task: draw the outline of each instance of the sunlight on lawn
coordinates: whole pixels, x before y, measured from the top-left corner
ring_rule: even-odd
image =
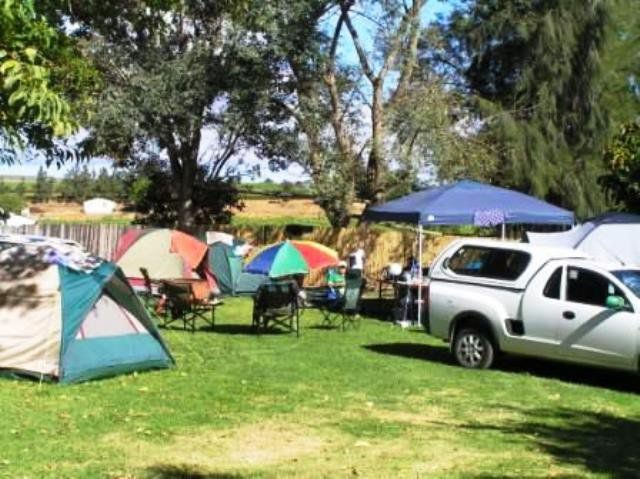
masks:
[[[155,477],[162,478],[281,477],[427,477],[597,475],[631,476],[640,466],[635,449],[640,438],[638,394],[640,388],[635,376],[513,358],[494,371],[468,371],[452,365],[445,345],[420,332],[403,330],[373,319],[365,319],[360,329],[343,332],[318,328],[322,318],[313,310],[303,313],[301,338],[286,334],[253,335],[250,329],[251,303],[249,299],[229,299],[219,310],[216,332],[202,329],[193,334],[179,330],[163,331],[177,359],[177,368],[106,379],[70,386],[4,379],[0,391],[1,418],[0,477]]]

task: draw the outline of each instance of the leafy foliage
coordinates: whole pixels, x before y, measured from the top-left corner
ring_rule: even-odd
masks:
[[[605,153],[605,158],[607,173],[600,178],[601,184],[611,199],[627,210],[636,213],[640,213],[640,123],[632,122],[622,126],[609,145]]]
[[[295,7],[272,2],[272,8],[280,11],[269,31],[269,64],[274,65],[270,72],[272,81],[263,115],[272,121],[261,123],[276,126],[259,139],[262,153],[283,163],[297,162],[305,166],[312,177],[318,193],[317,200],[334,226],[342,226],[349,221],[348,209],[356,197],[376,201],[416,183],[416,172],[435,167],[433,163],[457,160],[466,149],[467,140],[452,129],[456,120],[446,88],[433,72],[428,76],[417,68],[417,43],[422,33],[419,20],[425,1],[416,0],[405,6],[397,2],[353,2],[309,0],[295,3]],[[374,50],[369,52],[358,36],[359,22],[373,28],[375,40]],[[354,65],[344,61],[354,49],[358,52]],[[463,154],[470,162],[486,160],[486,154],[480,159]],[[473,153],[482,151],[476,146]]]
[[[63,145],[56,145],[53,138],[71,134],[77,127],[77,122],[72,110],[74,104],[86,101],[85,93],[97,80],[94,72],[77,54],[74,47],[74,41],[53,27],[43,15],[36,10],[34,2],[30,0],[0,0],[0,162],[12,163],[17,155],[16,150],[30,144],[43,150],[46,158],[50,160],[66,156],[67,152]]]
[[[482,181],[489,181],[495,173],[497,157],[490,147],[477,133],[478,127],[471,112],[465,107],[463,98],[455,92],[447,91],[440,77],[431,77],[414,83],[390,112],[390,129],[393,133],[392,153],[399,166],[388,184],[395,185],[388,193],[389,197],[408,193],[420,187],[418,172],[425,172],[440,180],[447,181],[470,178]]]
[[[466,0],[447,26],[448,48],[441,59],[458,75],[462,74],[463,88],[470,92],[484,125],[483,133],[488,143],[498,145],[499,164],[493,179],[498,183],[540,196],[574,209],[583,214],[597,210],[604,206],[604,199],[597,184],[601,163],[599,155],[607,134],[608,114],[602,102],[600,76],[602,51],[604,46],[608,19],[608,3],[597,0],[520,0],[515,2],[504,0]]]
[[[611,20],[608,27],[606,44],[602,56],[603,69],[602,78],[602,87],[604,100],[611,113],[611,117],[615,125],[625,124],[636,120],[640,114],[640,57],[637,53],[640,49],[640,15],[637,14],[638,8],[637,2],[633,0],[616,0],[611,7]]]
[[[91,121],[91,134],[84,145],[88,153],[108,155],[116,159],[118,164],[127,166],[156,156],[161,152],[166,155],[173,179],[167,184],[176,200],[169,203],[176,209],[177,227],[188,230],[194,226],[200,205],[195,186],[202,165],[206,165],[207,173],[215,178],[224,178],[228,163],[241,146],[246,145],[246,124],[242,121],[252,115],[239,115],[235,105],[253,109],[263,66],[251,47],[263,43],[261,38],[240,26],[239,15],[242,11],[248,23],[256,16],[246,2],[192,1],[163,0],[155,2],[121,0],[112,2],[86,1],[71,1],[66,11],[76,23],[77,35],[86,35],[88,42],[86,50],[106,80],[95,107]],[[200,150],[203,134],[215,136],[217,148]],[[218,185],[223,189],[216,196],[226,198],[225,181],[208,183],[209,188]]]
[[[0,219],[5,219],[9,212],[18,214],[21,212],[25,205],[23,198],[14,192],[2,191],[0,194]]]
[[[133,208],[138,214],[137,222],[144,224],[173,227],[178,223],[179,200],[172,186],[173,176],[167,164],[157,160],[149,160],[138,164],[125,174],[124,181],[127,189],[130,193],[130,199]],[[236,186],[232,181],[211,177],[209,170],[204,166],[199,166],[193,188],[193,201],[196,206],[194,213],[194,224],[209,226],[214,224],[229,223],[231,219],[231,207],[243,207]]]

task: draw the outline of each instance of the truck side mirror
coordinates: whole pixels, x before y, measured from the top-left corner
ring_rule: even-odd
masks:
[[[606,304],[605,302],[606,307],[618,311],[624,309],[626,306],[624,298],[620,296],[613,295],[609,295],[606,299]]]

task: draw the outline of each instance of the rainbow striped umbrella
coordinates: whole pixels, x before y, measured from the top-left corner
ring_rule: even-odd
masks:
[[[260,250],[249,260],[244,269],[245,273],[264,274],[274,278],[297,274],[306,274],[311,269],[321,268],[338,264],[339,259],[337,252],[321,244],[310,241],[286,241],[270,245]]]

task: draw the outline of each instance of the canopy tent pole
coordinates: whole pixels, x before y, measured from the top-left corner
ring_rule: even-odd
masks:
[[[506,238],[506,225],[504,221],[503,220],[501,227],[501,238],[503,242]]]
[[[422,224],[418,222],[418,254],[419,258],[418,279],[419,284],[418,287],[418,306],[417,311],[418,321],[418,325],[422,327],[422,290],[423,272],[422,268],[423,260],[423,235]]]

